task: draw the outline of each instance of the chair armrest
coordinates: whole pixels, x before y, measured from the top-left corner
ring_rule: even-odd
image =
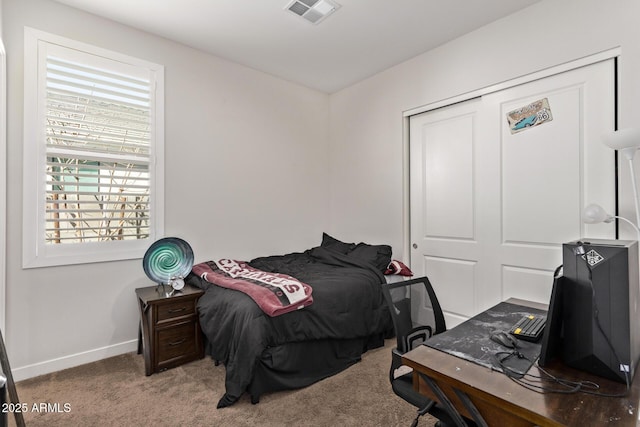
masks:
[[[402,367],[402,354],[396,347],[392,349],[392,369],[398,369],[401,365]]]
[[[389,380],[392,384],[395,378],[395,373],[397,369],[401,366],[402,366],[401,353],[395,346],[392,350],[392,361],[389,372]]]

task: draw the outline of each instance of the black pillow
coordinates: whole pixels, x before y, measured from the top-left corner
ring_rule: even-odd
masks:
[[[346,243],[334,238],[326,233],[323,233],[321,247],[331,249],[343,254],[346,254],[357,246],[353,243]]]
[[[330,249],[349,256],[369,263],[373,265],[383,273],[386,269],[391,261],[392,253],[392,248],[388,245],[372,245],[364,243],[345,243],[323,232],[321,247]]]
[[[388,245],[371,245],[364,243],[359,243],[347,254],[350,257],[354,257],[372,264],[383,273],[386,269],[391,261],[392,253],[392,248]]]

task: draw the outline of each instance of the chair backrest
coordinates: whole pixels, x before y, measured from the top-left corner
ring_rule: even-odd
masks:
[[[442,310],[432,286],[427,277],[416,278],[416,279],[381,285],[393,320],[397,343],[398,352],[404,353],[419,345],[431,336],[446,331],[446,325]]]

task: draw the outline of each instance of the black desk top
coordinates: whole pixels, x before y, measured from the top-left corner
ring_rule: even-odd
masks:
[[[546,311],[522,305],[512,302],[502,302],[466,321],[452,329],[431,338],[424,344],[430,347],[489,368],[495,368],[500,369],[500,364],[496,360],[496,356],[501,358],[507,356],[512,350],[491,340],[490,336],[492,332],[497,331],[508,332],[513,325],[524,316],[530,314],[545,315]],[[502,361],[503,365],[514,371],[522,374],[526,373],[538,357],[541,349],[541,342],[531,342],[518,340],[518,352],[525,356],[524,358],[515,357],[509,357]]]

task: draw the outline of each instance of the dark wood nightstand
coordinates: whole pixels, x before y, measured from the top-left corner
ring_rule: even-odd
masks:
[[[140,309],[141,323],[139,337],[138,354],[143,350],[146,376],[204,357],[204,350],[202,336],[196,307],[197,299],[205,293],[197,288],[186,285],[181,291],[176,291],[170,296],[171,286],[155,286],[135,289]]]

